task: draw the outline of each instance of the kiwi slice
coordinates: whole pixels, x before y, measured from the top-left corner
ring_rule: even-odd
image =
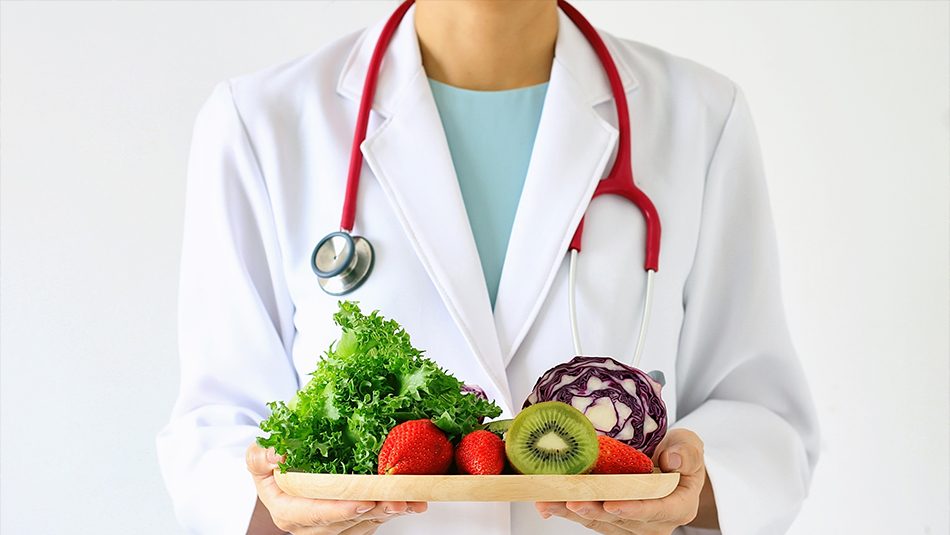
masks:
[[[506,454],[513,468],[523,474],[582,474],[590,471],[596,463],[599,452],[599,445],[594,427],[584,414],[566,403],[552,401],[534,404],[521,411],[512,422],[505,439]]]
[[[486,423],[481,425],[480,428],[491,432],[497,435],[501,438],[503,438],[510,427],[513,420],[511,419],[506,419],[502,420],[498,420]]]

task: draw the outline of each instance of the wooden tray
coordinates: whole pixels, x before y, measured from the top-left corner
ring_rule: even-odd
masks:
[[[660,473],[657,469],[651,474],[585,475],[417,475],[358,475],[324,474],[293,472],[281,473],[275,469],[276,484],[286,493],[307,498],[380,501],[485,502],[557,501],[599,501],[661,498],[670,494],[679,482],[679,473]]]

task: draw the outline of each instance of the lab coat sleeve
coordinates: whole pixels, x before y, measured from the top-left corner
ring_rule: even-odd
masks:
[[[684,290],[685,313],[677,362],[678,420],[671,426],[692,429],[704,441],[707,472],[716,497],[722,535],[773,535],[787,531],[806,497],[818,454],[818,425],[811,394],[788,332],[780,288],[778,254],[757,135],[744,94],[736,87],[732,105],[708,168],[696,256]],[[685,527],[683,533],[711,533]]]
[[[168,425],[158,434],[157,449],[162,472],[179,521],[189,533],[232,535],[245,532],[256,501],[255,487],[245,465],[245,449],[259,433],[258,422],[268,414],[267,401],[289,398],[296,391],[298,380],[289,355],[294,332],[293,309],[284,278],[274,221],[263,177],[228,81],[219,83],[202,107],[195,122],[188,165],[183,242],[180,272],[178,323],[181,388]]]

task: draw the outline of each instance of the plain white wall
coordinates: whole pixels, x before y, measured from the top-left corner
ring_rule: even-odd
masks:
[[[0,3],[0,127],[2,191],[2,267],[0,530],[4,533],[173,533],[178,531],[158,471],[152,438],[166,419],[176,391],[175,302],[186,159],[194,116],[216,81],[299,56],[389,13],[392,2],[41,2]],[[810,496],[792,534],[948,534],[948,303],[950,112],[948,2],[588,2],[577,3],[598,27],[695,59],[731,77],[746,91],[760,132],[780,239],[785,292],[791,326],[819,406],[823,428],[823,453]]]

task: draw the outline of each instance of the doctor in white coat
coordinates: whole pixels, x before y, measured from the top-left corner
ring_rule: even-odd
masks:
[[[275,459],[252,444],[270,400],[290,399],[338,333],[330,320],[339,299],[322,292],[309,264],[312,248],[327,232],[338,229],[351,141],[367,65],[383,22],[292,61],[218,83],[195,122],[189,166],[180,291],[181,390],[169,422],[157,437],[161,467],[180,522],[191,533],[441,533],[484,535],[552,533],[670,533],[775,534],[785,532],[805,499],[818,453],[818,426],[808,387],[787,330],[779,284],[777,252],[757,137],[745,95],[730,79],[696,63],[634,41],[600,32],[618,67],[630,107],[633,167],[637,183],[657,207],[663,226],[660,266],[641,368],[663,370],[671,430],[655,457],[662,469],[682,472],[682,485],[665,500],[609,503],[387,503],[316,501],[283,495],[268,475]],[[461,380],[481,385],[512,417],[542,372],[573,357],[568,301],[568,243],[586,210],[585,235],[576,284],[579,327],[586,351],[629,361],[636,339],[644,287],[644,221],[635,205],[615,197],[590,198],[609,168],[618,143],[616,112],[605,72],[589,43],[552,0],[505,2],[419,0],[399,25],[382,64],[366,139],[355,232],[371,239],[377,256],[371,277],[348,297],[401,322],[420,348]],[[447,142],[426,74],[458,87],[504,89],[548,81],[538,131],[513,225],[493,311]]]

